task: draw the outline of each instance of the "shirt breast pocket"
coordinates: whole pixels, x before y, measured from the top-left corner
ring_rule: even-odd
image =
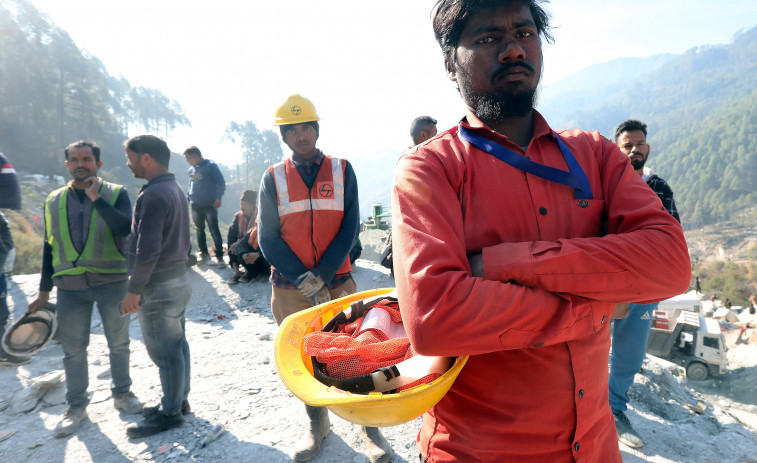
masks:
[[[572,199],[569,203],[571,226],[571,238],[592,237],[603,236],[606,232],[606,228],[604,216],[604,201],[600,200]]]

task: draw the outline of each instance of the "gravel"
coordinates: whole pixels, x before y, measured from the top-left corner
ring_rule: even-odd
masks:
[[[91,404],[88,408],[89,418],[75,435],[62,439],[52,438],[52,431],[65,410],[61,384],[46,386],[48,393],[28,412],[13,412],[14,395],[36,387],[34,379],[63,369],[61,344],[53,342],[30,363],[19,367],[0,367],[0,437],[16,431],[0,443],[0,462],[169,462],[173,461],[224,462],[289,462],[288,454],[306,427],[304,408],[277,377],[273,359],[273,347],[277,327],[270,313],[270,285],[264,281],[229,286],[224,283],[232,270],[205,266],[192,268],[193,294],[187,312],[187,334],[192,356],[192,391],[189,397],[192,410],[183,427],[143,439],[129,440],[124,432],[127,425],[138,420],[139,416],[119,413],[112,406],[106,344],[99,318],[95,314],[89,352]],[[648,444],[638,451],[621,446],[625,462],[757,462],[757,434],[729,411],[738,410],[746,423],[757,398],[752,394],[752,403],[714,403],[688,388],[685,381],[649,361],[631,389],[632,403],[629,418]],[[314,462],[367,462],[357,426],[331,414],[332,430]],[[161,398],[158,372],[145,351],[137,320],[131,322],[131,372],[134,394],[149,404]],[[417,462],[416,439],[420,418],[404,425],[382,429],[395,451],[393,462]],[[738,390],[757,384],[757,356],[751,344],[737,349],[751,349],[742,356],[732,348],[729,354],[740,359],[738,371],[721,378]],[[36,294],[39,275],[15,276],[9,283],[9,301],[14,318],[21,317],[27,304]],[[359,290],[394,286],[387,270],[372,261],[358,259],[354,274]],[[204,448],[200,444],[216,424],[224,426],[224,432]],[[701,414],[683,407],[701,402],[707,407]]]

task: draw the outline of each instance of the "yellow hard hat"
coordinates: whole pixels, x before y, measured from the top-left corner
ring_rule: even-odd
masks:
[[[393,288],[384,288],[360,292],[313,307],[291,315],[284,320],[278,330],[275,342],[275,362],[279,376],[290,391],[301,400],[310,406],[326,406],[335,414],[348,421],[365,426],[380,427],[394,426],[417,418],[436,404],[447,393],[469,357],[457,357],[451,367],[442,375],[431,382],[420,385],[394,393],[379,393],[359,394],[348,392],[322,383],[314,377],[312,358],[304,353],[303,344],[304,336],[326,325],[334,316],[350,306],[352,302],[390,293]]]
[[[308,122],[319,121],[320,119],[316,112],[314,105],[309,99],[305,98],[298,94],[293,94],[279,107],[275,110],[275,121],[274,125],[278,126],[285,125],[298,124]]]

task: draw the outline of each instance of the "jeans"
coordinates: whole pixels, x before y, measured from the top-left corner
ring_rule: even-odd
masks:
[[[66,397],[69,406],[85,406],[90,402],[87,394],[88,380],[88,372],[87,349],[90,338],[90,329],[93,306],[96,302],[102,322],[109,350],[112,382],[111,389],[113,397],[128,392],[132,383],[129,372],[130,344],[129,332],[130,316],[122,317],[120,313],[120,304],[127,292],[128,280],[98,285],[82,290],[64,290],[59,288],[57,293],[56,316],[58,324],[58,330],[64,353],[63,361],[66,377],[67,390]]]
[[[641,305],[632,303],[629,306],[629,312],[627,317],[613,321],[613,332],[609,379],[608,383],[609,389],[609,403],[614,414],[626,411],[629,400],[627,392],[633,382],[635,374],[639,372],[645,356],[653,312],[659,303],[645,304]]]
[[[218,223],[218,211],[213,207],[200,207],[192,204],[191,209],[193,221],[195,225],[197,233],[198,247],[202,254],[208,254],[205,231],[205,224],[207,220],[209,230],[215,246],[215,254],[216,258],[223,259],[223,243]]]
[[[7,282],[5,273],[3,271],[2,267],[0,267],[0,340],[4,336],[6,324],[9,317],[9,309],[7,303]],[[4,357],[6,353],[0,345],[0,356]]]
[[[187,398],[190,390],[190,356],[189,347],[185,334],[185,310],[192,293],[188,272],[161,283],[149,284],[143,296],[143,304],[138,314],[144,341],[148,354],[159,370],[163,396],[161,402],[164,415],[171,416],[180,413],[182,400]]]

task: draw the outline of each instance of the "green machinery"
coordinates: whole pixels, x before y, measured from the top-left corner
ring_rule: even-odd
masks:
[[[371,210],[372,208],[371,216],[367,219],[362,221],[363,227],[364,230],[375,229],[386,230],[390,227],[388,222],[386,220],[382,220],[382,218],[391,216],[391,212],[384,212],[382,204],[373,204]]]

